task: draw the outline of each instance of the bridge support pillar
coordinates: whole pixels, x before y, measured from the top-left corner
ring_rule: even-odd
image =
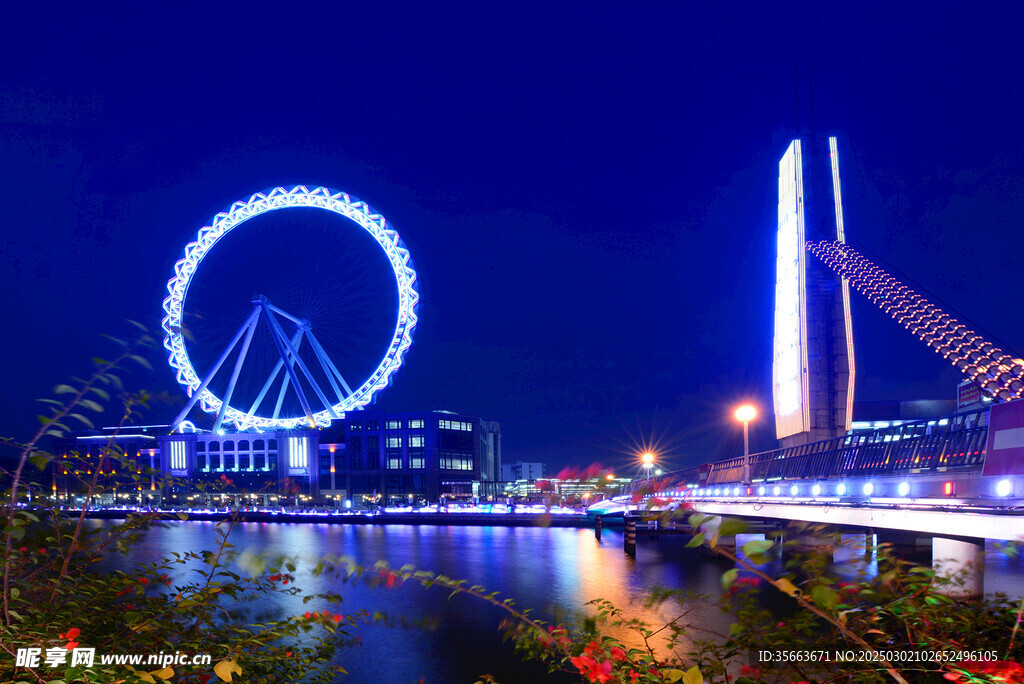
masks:
[[[602,535],[602,516],[598,514],[595,518],[595,528],[594,526],[595,536],[596,540],[600,542]]]
[[[984,561],[985,547],[984,540],[940,537],[936,536],[932,541],[932,550],[933,566],[937,575],[950,578],[951,582],[940,589],[941,593],[957,598],[970,599],[980,598],[984,592]]]

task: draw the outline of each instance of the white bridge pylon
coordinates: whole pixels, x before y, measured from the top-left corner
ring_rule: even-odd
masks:
[[[219,408],[213,430],[220,430],[254,334],[261,319],[265,320],[279,357],[265,384],[247,412],[250,421],[254,420],[261,405],[283,368],[286,372],[279,389],[272,420],[278,419],[289,386],[293,387],[305,415],[311,427],[316,427],[316,421],[296,369],[296,365],[332,420],[339,418],[334,406],[299,355],[299,349],[304,339],[309,341],[309,346],[327,378],[339,404],[353,395],[353,391],[315,336],[308,320],[298,318],[275,306],[263,294],[253,298],[253,310],[236,333],[173,422],[172,430],[177,428],[197,402],[238,344],[242,342],[224,397]],[[275,314],[288,320],[296,326],[295,332],[289,340]]]

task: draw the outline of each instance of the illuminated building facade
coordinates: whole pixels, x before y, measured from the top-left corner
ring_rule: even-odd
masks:
[[[820,235],[845,243],[836,139],[830,137],[828,156],[816,154],[813,145],[794,139],[780,161],[777,248],[777,267],[773,375],[773,393],[777,435],[783,447],[829,439],[846,433],[851,427],[855,373],[848,282],[808,255],[805,245],[809,237]]]
[[[186,429],[169,434],[170,425],[133,428],[82,433],[56,441],[55,452],[64,458],[51,466],[48,486],[52,495],[70,500],[86,491],[83,482],[99,468],[102,493],[95,501],[100,504],[271,504],[294,505],[387,503],[494,496],[501,472],[501,435],[499,422],[443,411],[394,414],[377,411],[358,411],[322,430],[218,433]],[[109,443],[115,446],[113,453],[103,454]]]
[[[319,475],[321,498],[329,500],[389,504],[471,498],[489,494],[492,489],[488,484],[501,479],[501,435],[499,422],[443,411],[404,413],[387,413],[376,411],[362,411],[348,415],[346,420],[336,422],[321,434],[319,449]]]

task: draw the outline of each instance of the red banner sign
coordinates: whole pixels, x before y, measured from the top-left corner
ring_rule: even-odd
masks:
[[[983,471],[983,476],[1000,476],[1024,474],[1024,399],[992,406],[991,410],[985,461]]]

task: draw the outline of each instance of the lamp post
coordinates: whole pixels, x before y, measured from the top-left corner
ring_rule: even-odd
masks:
[[[650,472],[654,462],[654,455],[651,451],[646,451],[641,455],[641,459],[646,472],[645,480],[649,480],[650,476]]]
[[[750,479],[749,439],[749,422],[757,417],[757,408],[750,404],[743,404],[736,409],[734,413],[734,418],[743,423],[744,449],[744,482],[750,484]]]

